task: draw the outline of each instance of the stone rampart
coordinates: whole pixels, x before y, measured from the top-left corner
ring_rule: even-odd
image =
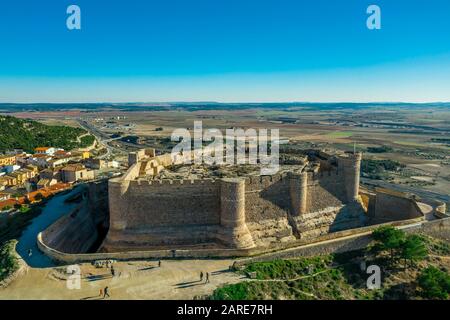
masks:
[[[37,243],[40,250],[55,261],[64,264],[69,264],[109,259],[124,260],[187,258],[191,259],[200,258],[219,258],[242,257],[252,257],[237,260],[237,265],[257,261],[264,261],[282,258],[294,258],[300,256],[314,256],[314,255],[348,251],[359,249],[367,245],[370,240],[370,233],[379,226],[369,226],[369,227],[347,230],[321,236],[313,241],[306,241],[298,240],[292,243],[285,243],[273,248],[261,248],[231,249],[222,248],[214,249],[195,249],[161,250],[139,251],[84,253],[73,254],[62,252],[51,247],[43,240],[42,233],[38,234]],[[432,235],[437,230],[449,233],[450,227],[450,218],[429,222],[425,222],[421,219],[413,219],[405,221],[390,223],[387,224],[396,226],[410,232],[422,232]]]
[[[360,188],[351,184],[357,180],[354,175],[358,175],[360,155],[346,155],[342,161],[328,162],[321,158],[323,168],[307,172],[303,171],[305,166],[299,166],[296,173],[265,176],[252,176],[232,181],[228,179],[210,180],[157,180],[149,179],[159,170],[157,166],[167,166],[177,161],[171,154],[154,156],[154,152],[140,151],[130,156],[130,169],[123,177],[110,180],[109,187],[110,228],[102,249],[106,251],[145,249],[154,246],[186,246],[210,243],[231,248],[261,247],[270,246],[276,243],[293,241],[299,236],[298,232],[305,232],[304,236],[314,237],[329,232],[360,226],[363,212],[356,204],[360,200],[353,194]],[[313,214],[326,211],[334,213],[327,215]]]
[[[424,216],[421,210],[413,196],[405,193],[380,188],[376,188],[376,193],[364,192],[366,198],[368,202],[368,216],[372,223],[382,223],[392,221],[396,221],[420,217]]]

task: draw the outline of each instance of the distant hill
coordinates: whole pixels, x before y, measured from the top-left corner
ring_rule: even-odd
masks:
[[[19,119],[14,117],[0,115],[0,152],[4,152],[8,150],[17,149],[23,149],[24,151],[31,152],[37,147],[42,146],[50,146],[69,150],[80,147],[86,147],[92,145],[95,139],[92,135],[87,135],[87,131],[81,128],[76,128],[65,126],[53,126],[45,125],[36,121]]]
[[[237,103],[203,102],[199,101],[197,102],[174,102],[154,103],[150,102],[144,103],[133,102],[127,103],[69,103],[63,104],[41,103],[29,103],[25,104],[7,103],[0,103],[0,112],[7,113],[15,112],[50,111],[57,111],[78,110],[87,113],[102,110],[141,111],[162,111],[178,109],[188,111],[213,110],[230,110],[265,109],[279,109],[287,111],[294,107],[296,108],[300,107],[304,110],[341,110],[345,109],[352,110],[358,109],[383,108],[407,109],[416,108],[441,108],[445,109],[450,108],[450,102],[434,103],[344,103],[313,103],[309,102],[269,103]]]

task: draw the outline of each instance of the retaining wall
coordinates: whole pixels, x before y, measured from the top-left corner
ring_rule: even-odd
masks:
[[[199,259],[208,258],[254,257],[255,260],[241,259],[237,263],[246,263],[250,261],[269,260],[284,257],[286,258],[304,255],[313,255],[359,249],[367,244],[371,231],[378,227],[378,225],[349,230],[341,231],[334,233],[321,236],[311,243],[311,241],[298,240],[292,243],[279,244],[278,246],[269,248],[231,249],[202,249],[168,250],[134,251],[122,252],[98,253],[72,254],[58,251],[48,246],[44,241],[41,233],[38,235],[37,242],[39,249],[55,261],[64,264],[69,264],[108,259],[121,260],[169,259],[174,258]],[[418,226],[423,220],[422,218],[392,223],[388,225],[401,226],[409,225],[414,226],[415,231],[424,231],[440,227],[428,225],[426,227]],[[445,223],[447,230],[450,224],[450,219],[447,219]],[[427,225],[431,222],[423,222]]]

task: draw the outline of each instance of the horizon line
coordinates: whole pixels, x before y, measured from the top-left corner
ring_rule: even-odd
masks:
[[[450,101],[431,101],[425,102],[403,101],[337,101],[333,102],[327,101],[235,101],[231,102],[219,101],[208,101],[194,100],[190,101],[186,100],[187,101],[120,101],[116,102],[110,101],[88,102],[0,102],[0,105],[50,105],[54,104],[65,105],[75,104],[82,105],[95,104],[99,105],[104,104],[171,104],[297,104],[295,103],[304,104],[450,104]]]

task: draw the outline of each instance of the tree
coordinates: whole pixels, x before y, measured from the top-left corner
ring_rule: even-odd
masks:
[[[435,267],[431,266],[422,271],[417,280],[419,286],[422,290],[422,294],[425,298],[432,299],[447,299],[450,293],[450,275],[447,273],[442,271]]]
[[[393,260],[396,254],[400,249],[402,245],[405,240],[405,233],[401,230],[399,230],[391,226],[383,226],[378,228],[373,231],[372,236],[376,242],[375,247],[380,251],[386,250],[390,252],[391,260]]]
[[[422,237],[418,235],[410,235],[406,237],[406,239],[401,246],[401,250],[400,254],[401,258],[405,259],[405,267],[406,265],[406,261],[409,260],[411,265],[415,261],[419,261],[425,259],[428,254],[428,250]]]
[[[35,198],[36,201],[40,201],[44,199],[44,195],[43,197],[42,193],[37,193],[34,198]]]

